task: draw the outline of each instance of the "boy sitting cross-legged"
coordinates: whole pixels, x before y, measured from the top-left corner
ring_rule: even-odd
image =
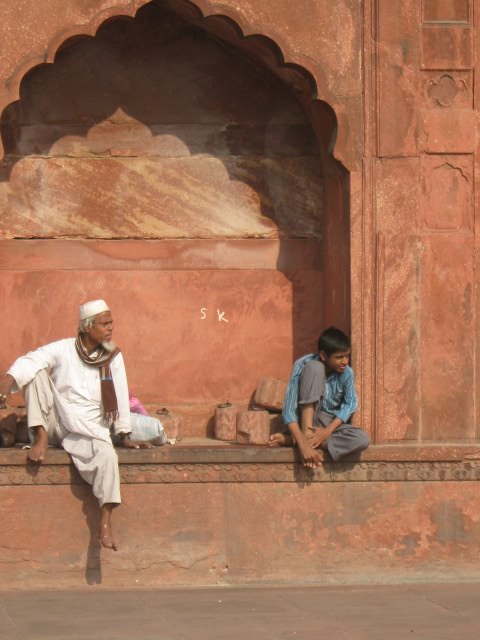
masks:
[[[273,434],[270,439],[270,446],[290,445],[297,444],[305,467],[317,467],[322,460],[317,448],[327,450],[334,461],[350,453],[366,449],[369,444],[369,437],[365,431],[348,423],[358,405],[354,382],[354,375],[349,363],[351,348],[349,339],[341,330],[331,326],[321,334],[318,343],[318,352],[304,356],[295,362],[287,387],[282,415],[290,435],[279,433]]]

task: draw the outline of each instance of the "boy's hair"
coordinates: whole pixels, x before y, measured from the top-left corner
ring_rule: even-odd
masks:
[[[319,338],[317,348],[318,352],[322,351],[328,356],[338,352],[344,352],[350,350],[351,346],[350,338],[341,331],[335,327],[332,326],[323,331]]]

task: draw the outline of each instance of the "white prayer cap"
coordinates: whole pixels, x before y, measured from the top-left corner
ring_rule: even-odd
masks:
[[[89,318],[106,311],[110,310],[108,306],[104,300],[99,299],[99,300],[90,301],[80,305],[79,312],[79,317],[80,321]]]

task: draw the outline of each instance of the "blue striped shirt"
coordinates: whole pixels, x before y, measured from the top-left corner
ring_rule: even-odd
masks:
[[[321,410],[341,420],[345,424],[358,407],[357,395],[355,390],[353,370],[348,365],[343,373],[333,373],[326,379],[321,401],[322,403]],[[285,425],[294,422],[299,422],[298,401],[299,380],[305,366],[310,361],[320,359],[318,353],[313,353],[302,357],[294,363],[292,373],[287,386],[282,414]]]

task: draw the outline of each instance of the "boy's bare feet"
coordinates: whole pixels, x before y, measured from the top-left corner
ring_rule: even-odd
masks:
[[[286,446],[293,447],[295,443],[291,435],[279,432],[271,435],[269,439],[269,446],[271,447]]]
[[[271,447],[286,446],[286,438],[285,434],[281,433],[275,433],[271,435],[270,434],[269,442],[269,446]]]
[[[38,427],[33,427],[35,435],[34,443],[29,450],[27,455],[27,459],[32,462],[38,463],[42,463],[44,461],[47,448],[48,448],[48,436],[46,431],[43,426],[36,426]]]
[[[323,460],[323,458],[319,452],[315,448],[311,447],[308,443],[302,443],[301,446],[299,442],[299,449],[303,464],[304,468],[314,468],[319,466]]]

